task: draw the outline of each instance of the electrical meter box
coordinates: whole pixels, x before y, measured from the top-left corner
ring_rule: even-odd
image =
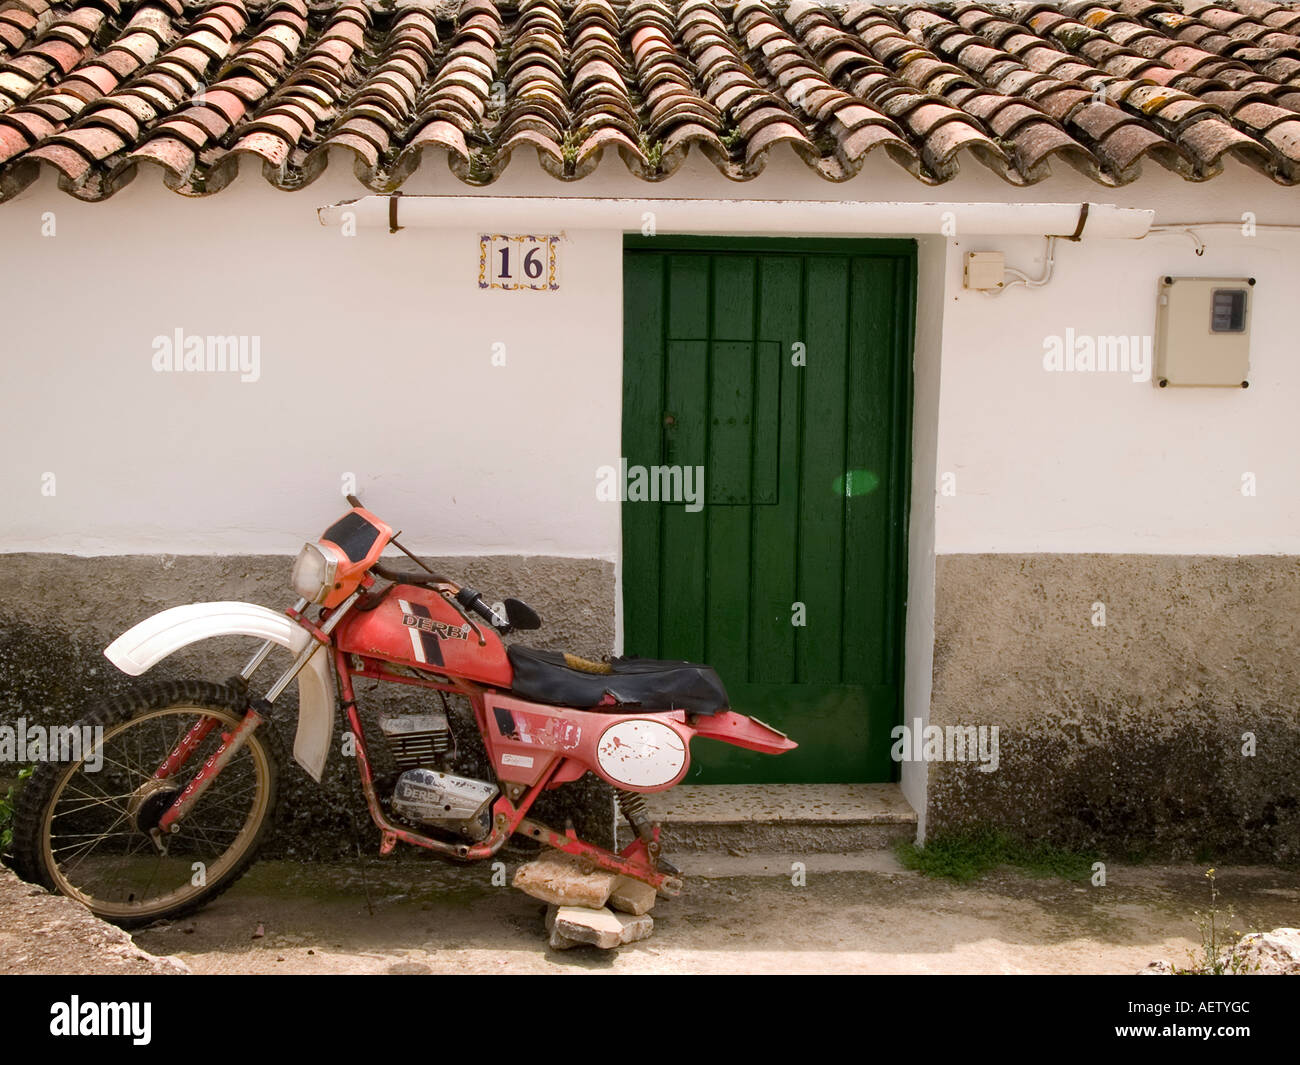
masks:
[[[1161,388],[1183,386],[1248,388],[1250,315],[1255,278],[1211,278],[1166,276],[1160,281],[1156,322],[1154,382]]]

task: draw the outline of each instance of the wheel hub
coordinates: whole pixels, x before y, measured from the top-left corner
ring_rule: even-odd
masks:
[[[159,821],[181,790],[180,786],[169,780],[151,779],[142,784],[133,794],[128,804],[128,811],[131,823],[137,831],[148,834],[158,827]]]

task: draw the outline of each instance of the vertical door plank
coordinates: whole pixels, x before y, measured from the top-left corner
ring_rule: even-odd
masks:
[[[893,665],[885,660],[885,638],[893,622],[894,590],[889,584],[884,558],[889,539],[890,501],[894,489],[891,467],[892,402],[891,381],[894,300],[895,296],[892,260],[859,256],[853,259],[851,273],[846,477],[845,482],[843,657],[842,680],[847,683],[883,684],[892,682]]]
[[[803,372],[803,451],[800,472],[800,519],[797,599],[806,605],[806,627],[796,628],[796,677],[802,682],[835,682],[840,675],[843,584],[843,492],[836,486],[844,470],[846,406],[848,259],[837,256],[809,256],[806,266],[804,330],[807,336],[807,365]]]
[[[755,263],[753,255],[732,253],[713,256],[712,313],[711,339],[748,341],[753,339],[755,303]]]
[[[665,257],[654,253],[626,253],[624,259],[624,362],[623,453],[629,465],[658,465],[662,460],[662,429],[661,424],[665,318]],[[629,652],[651,657],[658,653],[660,587],[657,560],[660,553],[660,509],[644,505],[633,510],[622,504],[624,559],[623,599],[624,645]]]
[[[709,400],[707,486],[709,502],[715,504],[749,504],[752,468],[754,397],[753,372],[754,347],[751,342],[715,341],[709,345]]]
[[[776,360],[775,373],[779,382],[776,424],[759,427],[759,432],[777,443],[777,491],[774,505],[755,507],[752,513],[753,544],[751,570],[749,681],[760,683],[793,683],[795,631],[791,623],[791,606],[796,597],[795,569],[798,528],[801,369],[790,362],[795,343],[804,343],[802,320],[802,258],[786,255],[767,255],[759,258],[758,332],[765,342],[759,348],[760,357]],[[769,381],[774,370],[765,365],[757,375],[760,382]]]
[[[714,341],[710,346],[709,477],[708,540],[708,613],[706,653],[710,664],[726,675],[744,679],[748,671],[748,651],[750,580],[750,490],[753,426],[753,343],[737,341]],[[723,325],[715,315],[715,329]]]
[[[646,502],[644,506],[658,506],[661,513],[660,587],[660,654],[697,661],[704,659],[707,598],[707,508],[689,513],[682,502]],[[707,340],[670,340],[666,346],[665,405],[674,422],[665,429],[665,464],[673,467],[702,466],[705,462],[707,444],[708,346]]]

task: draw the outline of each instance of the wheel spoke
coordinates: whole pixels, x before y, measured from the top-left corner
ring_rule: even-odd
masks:
[[[128,818],[124,815],[104,832],[93,835],[88,843],[80,844],[73,843],[61,848],[52,848],[52,854],[75,847],[83,848],[82,853],[71,858],[74,862],[94,848],[100,842],[110,837],[118,826],[126,822]]]
[[[69,768],[48,800],[44,860],[60,889],[78,896],[107,917],[133,917],[168,912],[201,895],[245,855],[266,815],[270,764],[256,735],[210,783],[202,798],[165,836],[166,850],[157,852],[149,832],[186,782],[184,775],[165,782],[154,776],[158,768],[204,717],[216,717],[218,727],[208,733],[186,761],[197,767],[220,746],[222,734],[238,727],[236,712],[178,703],[146,711],[106,731],[98,750],[103,762],[96,773],[87,772],[84,761]],[[205,887],[192,884],[192,865],[201,860],[209,869]]]

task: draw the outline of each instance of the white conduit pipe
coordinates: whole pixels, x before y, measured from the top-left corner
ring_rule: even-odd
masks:
[[[1259,223],[1242,219],[1234,221],[1211,221],[1187,223],[1170,223],[1151,226],[1147,236],[1157,236],[1161,234],[1173,234],[1185,236],[1192,241],[1196,256],[1203,256],[1206,249],[1206,244],[1199,234],[1198,230],[1236,230],[1244,236],[1251,235],[1258,231],[1281,232],[1300,232],[1300,224],[1288,223]]]
[[[384,227],[392,231],[417,227],[485,229],[497,232],[527,232],[590,229],[640,233],[652,222],[654,234],[728,234],[790,236],[942,235],[947,236],[1054,236],[1069,239],[1109,238],[1138,239],[1148,234],[1155,211],[1091,203],[991,203],[696,199],[642,199],[575,197],[425,196],[427,195],[371,195],[318,208],[319,221],[326,226]]]

